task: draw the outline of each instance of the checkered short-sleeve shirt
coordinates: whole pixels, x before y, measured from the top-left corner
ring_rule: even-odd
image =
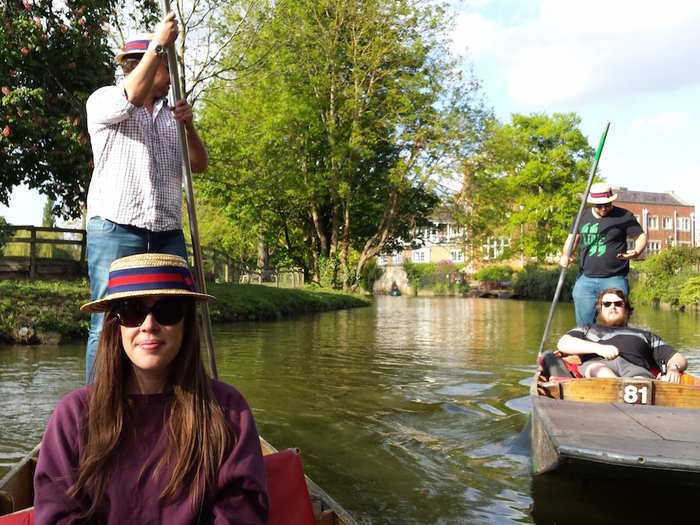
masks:
[[[90,134],[93,152],[94,169],[88,192],[87,207],[88,218],[101,217],[116,223],[135,226],[153,231],[166,231],[182,228],[182,186],[181,155],[177,123],[168,109],[166,99],[155,102],[152,116],[144,106],[138,107],[128,101],[123,87],[119,85],[100,88],[90,96],[87,102],[88,130]]]

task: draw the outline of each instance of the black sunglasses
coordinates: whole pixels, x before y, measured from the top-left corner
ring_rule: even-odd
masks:
[[[614,305],[619,308],[622,308],[624,305],[624,301],[620,300],[616,300],[618,301],[602,301],[602,305],[607,308],[612,307],[610,306]]]
[[[612,207],[612,203],[605,203],[601,204],[595,204],[594,207],[597,208],[605,209],[611,207]]]
[[[144,322],[149,313],[152,313],[154,318],[160,325],[167,326],[173,325],[179,323],[184,317],[185,309],[187,301],[180,298],[164,298],[159,300],[149,308],[147,307],[143,301],[136,299],[128,299],[120,301],[114,309],[114,314],[120,325],[127,327],[138,327]]]

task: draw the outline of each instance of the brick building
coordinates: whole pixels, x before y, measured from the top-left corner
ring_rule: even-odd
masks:
[[[648,239],[646,253],[654,253],[671,246],[687,245],[696,246],[696,234],[694,206],[685,202],[673,192],[659,193],[651,192],[633,191],[620,187],[612,190],[619,195],[614,205],[627,209],[633,213],[647,234]]]

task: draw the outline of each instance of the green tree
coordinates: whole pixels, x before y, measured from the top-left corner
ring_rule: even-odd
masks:
[[[463,219],[470,229],[472,242],[477,245],[494,235],[503,235],[519,241],[510,247],[540,261],[560,250],[565,241],[580,204],[580,196],[584,190],[593,151],[579,128],[580,118],[573,113],[563,114],[556,113],[551,116],[543,114],[524,115],[514,114],[510,124],[502,125],[495,121],[490,121],[483,147],[466,161],[464,170],[465,176],[463,197],[468,211]]]
[[[0,77],[2,96],[0,103],[0,164],[3,173],[0,179],[0,202],[7,204],[10,191],[19,184],[25,184],[55,199],[63,216],[78,216],[83,205],[92,168],[92,163],[85,116],[85,100],[95,88],[113,82],[113,56],[107,44],[102,27],[112,13],[113,0],[95,0],[88,3],[77,0],[8,0],[0,3]]]
[[[4,248],[8,240],[13,236],[12,232],[8,228],[8,224],[4,217],[0,216],[0,255],[4,254]]]
[[[343,286],[354,286],[368,260],[402,238],[408,239],[411,228],[424,222],[437,201],[430,188],[429,179],[451,168],[451,161],[471,145],[472,122],[481,110],[473,97],[479,86],[462,80],[446,48],[447,23],[444,8],[435,4],[398,1],[291,0],[281,3],[271,3],[254,17],[262,28],[254,45],[244,50],[232,45],[229,60],[242,63],[246,71],[233,86],[221,82],[207,97],[202,121],[213,162],[202,188],[229,210],[233,219],[248,225],[251,232],[290,259],[302,261],[319,278],[319,259],[339,257]],[[351,265],[353,249],[359,255]]]

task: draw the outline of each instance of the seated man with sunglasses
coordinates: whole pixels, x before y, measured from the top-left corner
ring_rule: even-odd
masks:
[[[628,326],[628,322],[632,309],[628,298],[622,290],[615,288],[607,288],[598,294],[596,302],[598,317],[597,323],[574,328],[560,338],[556,347],[562,354],[579,355],[582,361],[578,371],[585,377],[631,377],[658,378],[669,382],[680,383],[681,373],[687,368],[687,362],[683,355],[657,336],[651,332]],[[653,368],[661,371],[657,376],[652,372]]]
[[[570,234],[562,250],[560,264],[566,268],[574,259],[573,255],[577,246],[581,240],[580,259],[580,272],[573,290],[577,327],[595,322],[597,293],[604,289],[612,287],[621,289],[625,294],[629,294],[629,285],[627,277],[629,270],[629,259],[639,256],[646,247],[647,237],[639,223],[631,212],[611,204],[617,197],[607,183],[594,183],[591,188],[587,201],[593,207],[586,210],[582,216],[576,235]],[[627,250],[627,237],[634,239],[634,249]],[[572,256],[567,258],[568,248],[573,241]]]

